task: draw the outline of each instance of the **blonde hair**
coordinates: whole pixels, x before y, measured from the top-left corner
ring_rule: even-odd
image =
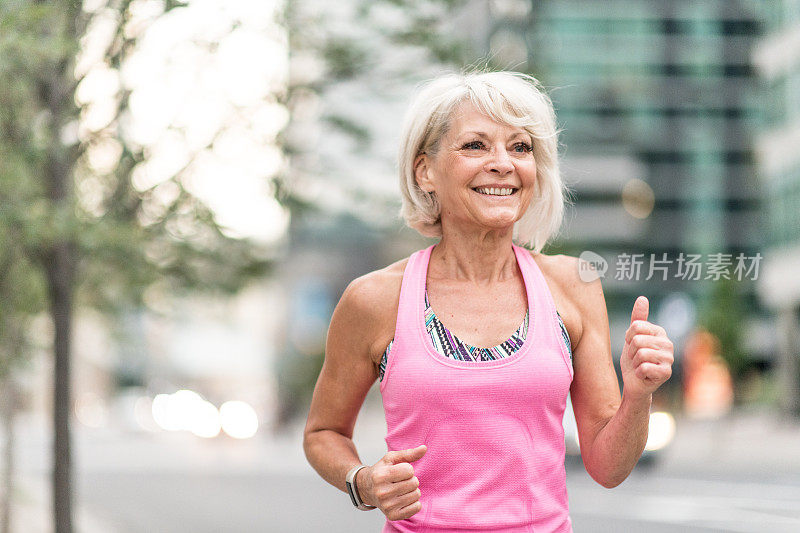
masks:
[[[537,170],[537,180],[533,199],[528,209],[514,227],[514,238],[518,243],[532,246],[538,253],[559,229],[563,218],[566,190],[559,172],[557,129],[554,110],[551,101],[535,78],[519,72],[502,71],[498,72],[471,72],[463,74],[448,73],[428,81],[419,87],[405,115],[398,159],[402,200],[401,215],[409,226],[425,236],[438,238],[442,233],[440,213],[441,209],[435,196],[421,189],[415,180],[414,161],[422,153],[435,156],[450,125],[454,109],[462,102],[469,101],[479,110],[497,122],[524,129],[531,135]]]

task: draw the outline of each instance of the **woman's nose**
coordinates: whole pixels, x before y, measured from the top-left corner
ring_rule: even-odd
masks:
[[[492,156],[487,165],[487,169],[489,172],[496,173],[503,175],[511,172],[514,168],[509,155],[504,146],[501,148],[497,148],[492,151]]]

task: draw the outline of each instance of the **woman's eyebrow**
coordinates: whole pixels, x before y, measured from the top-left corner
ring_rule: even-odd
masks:
[[[466,131],[459,137],[476,136],[483,138],[488,138],[488,134],[484,132],[478,131]]]
[[[486,139],[490,138],[487,133],[480,131],[467,131],[459,136],[459,139],[464,137],[471,136],[477,136]],[[515,132],[509,136],[509,139],[512,139],[518,136],[530,136],[526,131],[518,131],[520,132]]]

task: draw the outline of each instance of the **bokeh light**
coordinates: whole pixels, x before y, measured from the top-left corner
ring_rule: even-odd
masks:
[[[632,216],[639,219],[647,218],[653,210],[655,203],[655,196],[651,187],[645,182],[639,179],[631,179],[624,185],[622,193],[622,200],[623,208]]]
[[[221,421],[222,429],[230,436],[237,439],[244,439],[249,438],[255,435],[258,429],[258,418],[254,409],[248,403],[241,401],[227,401],[219,409]]]
[[[675,419],[670,413],[664,412],[653,412],[650,416],[648,437],[645,448],[646,450],[651,451],[662,449],[672,441],[675,435],[676,427]]]

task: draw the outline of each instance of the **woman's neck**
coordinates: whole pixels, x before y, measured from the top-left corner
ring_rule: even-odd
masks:
[[[488,231],[472,234],[446,231],[444,227],[441,241],[435,246],[430,260],[431,264],[429,271],[436,277],[458,280],[470,281],[479,284],[507,280],[516,274],[516,259],[512,246],[512,230],[502,231]]]

